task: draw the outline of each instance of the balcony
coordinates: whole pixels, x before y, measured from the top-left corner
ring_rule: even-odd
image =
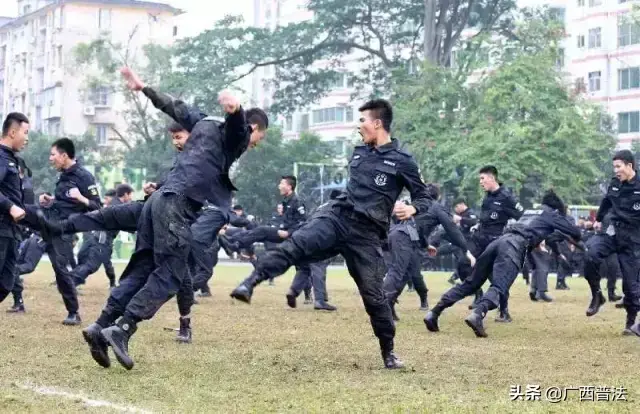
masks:
[[[43,113],[43,119],[56,119],[61,117],[61,106],[56,104],[54,104],[44,108]]]

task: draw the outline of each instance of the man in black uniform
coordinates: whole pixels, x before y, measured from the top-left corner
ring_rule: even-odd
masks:
[[[219,101],[227,115],[223,125],[181,102],[148,87],[128,68],[123,68],[122,72],[131,90],[143,92],[153,104],[183,126],[190,134],[182,152],[177,156],[175,164],[162,185],[154,191],[144,204],[137,228],[136,248],[120,280],[119,286],[113,289],[105,307],[96,322],[83,330],[84,339],[89,344],[92,356],[97,363],[105,367],[111,366],[106,346],[111,346],[119,362],[127,369],[133,369],[134,362],[128,353],[129,338],[137,331],[137,324],[154,316],[158,309],[181,289],[185,277],[189,277],[188,264],[192,235],[190,228],[198,212],[206,202],[218,208],[217,220],[210,223],[211,244],[221,228],[228,220],[227,213],[231,203],[231,193],[235,188],[229,179],[229,171],[233,163],[250,147],[255,147],[264,136],[269,123],[266,114],[258,109],[245,112],[236,98],[228,92],[221,92]]]
[[[472,209],[468,207],[464,199],[459,199],[454,202],[454,211],[455,213],[453,217],[454,222],[459,226],[462,233],[468,242],[471,240],[471,230],[478,222],[478,218],[476,214]],[[467,262],[466,253],[466,246],[464,249],[454,248],[452,252],[456,259],[457,267],[464,267]],[[460,278],[457,268],[447,282],[454,284],[457,277]],[[445,238],[446,240],[446,234],[444,234]]]
[[[85,233],[82,247],[78,254],[78,264],[71,273],[76,286],[84,284],[89,276],[98,271],[101,265],[105,265],[105,270],[110,283],[111,288],[115,287],[116,283],[115,271],[111,262],[111,257],[113,249],[113,243],[119,232],[120,231],[96,231],[89,233]],[[132,201],[133,188],[127,184],[119,184],[116,190],[116,197],[112,198],[110,205],[128,204]]]
[[[565,215],[566,210],[563,203],[554,192],[548,191],[543,197],[542,201],[543,207],[540,215],[527,217],[507,229],[506,233],[491,243],[479,257],[470,277],[460,285],[454,287],[444,294],[440,301],[425,317],[424,321],[428,330],[432,332],[439,332],[438,319],[443,311],[476,290],[487,280],[491,280],[491,286],[478,302],[475,308],[465,321],[474,331],[478,337],[487,337],[483,324],[483,320],[487,312],[498,307],[504,297],[508,297],[509,290],[522,267],[527,251],[537,246],[554,231],[558,231],[573,239],[577,243],[581,236],[580,231]]]
[[[395,212],[399,219],[404,220],[428,209],[431,203],[417,165],[411,154],[400,148],[399,142],[391,137],[392,108],[388,101],[374,100],[362,105],[359,130],[365,145],[357,146],[349,163],[350,176],[345,192],[332,201],[328,207],[316,213],[313,218],[275,249],[258,258],[254,274],[241,283],[230,295],[236,299],[249,303],[256,285],[272,277],[282,275],[293,264],[327,259],[337,254],[343,254],[350,274],[358,287],[375,333],[379,340],[385,367],[390,369],[403,367],[402,363],[393,352],[395,331],[390,308],[384,294],[383,283],[385,268],[381,247],[389,228],[390,216]],[[412,194],[413,206],[395,203],[404,187]]]
[[[482,204],[478,226],[478,230],[472,233],[469,249],[474,257],[479,257],[489,244],[500,236],[509,219],[519,219],[523,213],[523,208],[516,200],[498,181],[498,172],[496,167],[489,165],[479,170],[479,179],[481,187],[487,192]],[[511,318],[507,308],[507,297],[501,299],[500,314],[496,322],[510,322]],[[466,259],[458,268],[458,274],[461,280],[465,280],[471,273],[471,267]],[[483,295],[480,288],[476,293],[475,303]]]
[[[296,176],[283,176],[280,181],[278,187],[280,193],[284,198],[282,202],[283,209],[282,222],[281,226],[277,228],[272,226],[259,226],[247,232],[240,232],[232,237],[221,236],[222,238],[231,251],[239,252],[242,249],[247,248],[258,242],[264,242],[279,243],[291,236],[291,234],[301,227],[306,220],[306,210],[304,204],[295,193],[297,182]]]
[[[4,121],[2,128],[2,137],[0,141],[0,303],[4,300],[12,290],[15,278],[18,247],[20,236],[20,230],[16,223],[26,216],[24,208],[22,182],[19,171],[19,161],[16,153],[22,150],[28,142],[29,121],[22,113],[10,113]]]
[[[420,257],[420,250],[428,247],[426,241],[438,225],[442,225],[446,233],[456,247],[462,250],[467,248],[467,243],[462,233],[450,216],[439,203],[433,203],[427,212],[419,215],[409,220],[401,221],[391,227],[388,237],[389,248],[391,255],[388,265],[388,271],[384,281],[385,294],[393,311],[396,302],[409,279],[414,275],[421,275]],[[439,197],[439,189],[434,184],[428,184],[427,191],[435,202]],[[417,285],[416,290],[424,295],[421,299],[421,310],[428,310],[426,286],[424,293],[420,292]],[[475,260],[469,251],[465,251],[472,264]],[[394,319],[399,320],[396,315]]]
[[[65,219],[74,214],[101,209],[101,202],[95,180],[92,174],[77,163],[74,143],[69,138],[60,138],[51,145],[50,161],[56,170],[60,172],[53,197],[46,194],[40,196],[40,205],[45,208],[47,217],[57,219]],[[61,294],[69,316],[63,321],[63,325],[78,325],[82,322],[78,313],[79,308],[74,281],[68,266],[75,261],[71,234],[48,238],[46,232],[41,234],[47,243],[46,251],[50,259],[55,273],[57,287]]]
[[[606,277],[607,283],[608,300],[611,302],[616,302],[624,298],[615,294],[616,286],[617,279],[622,279],[622,273],[617,254],[614,253],[604,259],[601,264],[599,272],[601,279]],[[607,214],[602,222],[601,231],[608,228],[611,224],[611,214]],[[590,248],[590,243],[586,245]]]
[[[635,161],[633,153],[627,150],[620,150],[613,156],[613,166],[616,177],[611,180],[606,195],[603,199],[598,210],[594,227],[597,232],[602,228],[601,223],[607,214],[611,213],[611,223],[604,234],[595,234],[590,241],[590,247],[586,254],[585,275],[591,289],[592,299],[586,313],[588,317],[595,315],[606,301],[600,289],[600,276],[599,271],[601,262],[613,253],[617,253],[623,279],[624,304],[627,314],[624,333],[640,335],[640,327],[635,323],[640,304],[640,181],[635,170]]]

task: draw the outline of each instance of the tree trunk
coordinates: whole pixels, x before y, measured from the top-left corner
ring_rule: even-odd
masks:
[[[424,58],[429,62],[434,65],[438,64],[437,48],[435,47],[436,29],[436,11],[437,9],[436,4],[437,0],[424,0],[425,9],[424,16],[424,47],[423,45],[424,53]]]

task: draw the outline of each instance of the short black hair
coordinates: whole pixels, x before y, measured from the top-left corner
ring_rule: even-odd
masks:
[[[24,114],[17,112],[13,112],[8,114],[3,123],[2,130],[2,135],[7,136],[10,130],[15,126],[19,126],[23,123],[29,124],[29,120]]]
[[[631,164],[635,169],[635,158],[633,154],[630,150],[618,150],[614,155],[612,159],[613,161],[618,160],[623,162],[626,164]]]
[[[489,174],[493,176],[494,178],[498,178],[498,171],[496,167],[492,165],[486,165],[479,170],[479,174]]]
[[[251,108],[246,111],[245,116],[248,124],[253,125],[258,125],[258,130],[266,130],[269,126],[269,122],[268,117],[265,111],[259,108]]]
[[[116,193],[117,194],[115,189],[110,189],[105,192],[105,197],[116,197]]]
[[[186,131],[186,128],[185,128],[180,124],[177,122],[171,122],[168,127],[168,131],[172,133],[180,132],[182,131]]]
[[[463,198],[457,198],[459,199],[455,199],[453,203],[453,206],[456,206],[460,204],[465,204],[466,206],[466,200]]]
[[[233,206],[232,209],[233,210],[244,210],[242,206],[238,204],[237,204]]]
[[[55,147],[59,152],[67,154],[69,158],[74,159],[76,155],[75,150],[75,146],[72,140],[68,138],[65,137],[58,139],[53,143],[51,147]]]
[[[372,118],[381,120],[383,127],[387,132],[391,132],[391,126],[393,119],[393,112],[391,104],[387,100],[381,99],[375,99],[367,102],[358,109],[361,112],[366,111],[370,111]]]
[[[426,186],[426,190],[427,196],[433,200],[438,200],[440,195],[440,186],[436,183],[427,183]]]
[[[129,184],[123,183],[118,185],[117,185],[115,190],[116,192],[116,196],[119,198],[125,196],[126,194],[130,194],[134,192],[134,190]]]
[[[566,209],[565,205],[558,195],[550,188],[543,196],[542,200],[542,204],[547,206],[558,211],[562,215],[566,215]]]
[[[281,177],[281,180],[285,180],[291,187],[293,192],[294,191],[295,191],[297,183],[297,180],[295,176],[291,175],[285,175]]]

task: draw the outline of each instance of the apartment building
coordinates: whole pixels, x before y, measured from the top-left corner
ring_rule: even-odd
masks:
[[[567,67],[576,87],[583,91],[587,99],[602,105],[615,120],[617,124],[619,147],[629,148],[634,140],[640,139],[640,24],[640,16],[632,10],[633,3],[639,3],[628,0],[570,0],[567,10],[567,30],[570,36],[566,59]]]
[[[169,45],[178,34],[173,18],[182,11],[162,3],[128,0],[18,0],[19,14],[17,18],[0,20],[0,118],[12,111],[24,112],[30,119],[33,129],[52,135],[81,135],[88,131],[95,135],[100,145],[110,145],[116,130],[127,131],[123,116],[124,99],[107,86],[96,85],[89,87],[86,81],[86,76],[74,67],[73,58],[74,48],[81,43],[88,43],[102,36],[114,43],[129,44],[130,54],[140,56],[144,45],[150,43]]]
[[[334,145],[337,153],[345,156],[350,147],[350,142],[357,139],[356,131],[358,114],[357,110],[359,102],[355,102],[350,98],[353,91],[348,74],[359,70],[357,56],[343,60],[344,72],[334,80],[332,89],[329,94],[316,103],[305,108],[301,108],[290,115],[279,120],[282,125],[285,138],[292,139],[297,139],[302,132],[308,131],[317,134],[324,140]],[[311,19],[314,15],[305,8],[305,0],[254,0],[254,26],[274,29],[278,26]],[[253,75],[252,82],[252,104],[264,107],[270,106],[272,102],[272,90],[263,83],[272,78],[276,71],[272,65],[258,69]]]

